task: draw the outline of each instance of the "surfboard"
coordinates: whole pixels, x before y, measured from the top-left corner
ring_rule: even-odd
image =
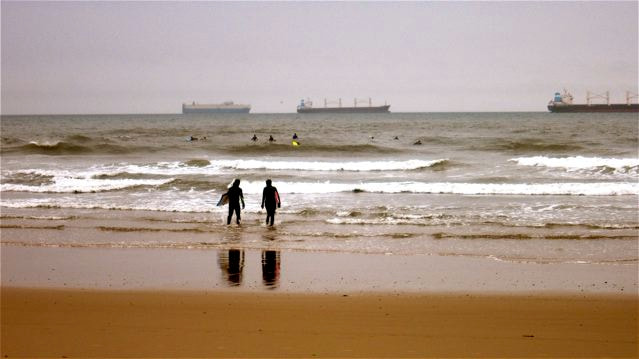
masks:
[[[297,147],[295,146],[300,146],[300,143],[297,141],[293,140],[291,143],[292,146]]]
[[[279,194],[277,191],[278,190],[274,191],[275,201],[276,205],[278,203],[280,203],[280,199]]]
[[[222,206],[228,204],[229,198],[228,200],[228,196],[225,192],[221,197],[217,204],[217,206]]]

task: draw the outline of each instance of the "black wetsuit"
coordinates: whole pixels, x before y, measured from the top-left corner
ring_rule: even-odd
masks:
[[[267,211],[266,223],[269,224],[269,219],[271,227],[274,223],[274,219],[276,208],[280,205],[279,194],[276,188],[272,186],[268,186],[263,189],[262,205]],[[277,199],[275,198],[277,193]]]
[[[227,225],[231,223],[233,212],[235,212],[236,216],[236,223],[239,224],[241,219],[240,212],[240,200],[244,207],[244,202],[242,189],[238,186],[233,186],[227,191],[229,210],[228,214]]]

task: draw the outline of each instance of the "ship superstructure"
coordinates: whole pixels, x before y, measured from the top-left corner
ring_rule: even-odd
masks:
[[[556,92],[553,99],[549,102],[547,107],[550,112],[635,112],[639,112],[639,104],[631,102],[633,99],[637,99],[637,94],[627,91],[626,94],[626,103],[610,103],[609,90],[602,94],[593,93],[588,90],[586,104],[574,104],[572,94],[564,89],[563,93]],[[605,103],[593,103],[592,100],[605,101]]]

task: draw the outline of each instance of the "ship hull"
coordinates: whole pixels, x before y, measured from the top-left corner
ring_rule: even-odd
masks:
[[[240,113],[249,113],[250,108],[183,108],[183,114],[219,114]]]
[[[552,105],[548,105],[548,111],[555,113],[584,113],[607,112],[639,112],[639,104],[597,104],[589,105],[585,104],[561,105],[554,105],[550,104]]]
[[[231,102],[220,104],[195,104],[197,103],[189,104],[182,104],[182,114],[218,114],[241,113],[250,113],[251,105],[238,104],[234,104]]]
[[[388,113],[389,111],[390,105],[386,105],[382,106],[358,107],[340,107],[310,108],[298,108],[297,111],[299,113]]]

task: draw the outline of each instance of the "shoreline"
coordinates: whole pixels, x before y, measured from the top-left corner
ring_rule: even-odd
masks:
[[[551,295],[478,295],[402,293],[331,294],[307,293],[189,291],[155,290],[133,291],[13,288],[2,287],[2,356],[70,357],[85,356],[127,357],[168,356],[275,357],[514,357],[637,357],[637,297],[589,294],[583,297]]]
[[[584,295],[599,294],[638,296],[638,263],[544,263],[503,261],[485,257],[461,256],[361,254],[354,253],[283,250],[276,248],[246,249],[229,244],[227,248],[195,249],[124,248],[76,248],[0,245],[2,278],[1,285],[6,287],[111,290],[183,290],[251,292],[272,291],[287,293],[393,293],[522,294]]]

